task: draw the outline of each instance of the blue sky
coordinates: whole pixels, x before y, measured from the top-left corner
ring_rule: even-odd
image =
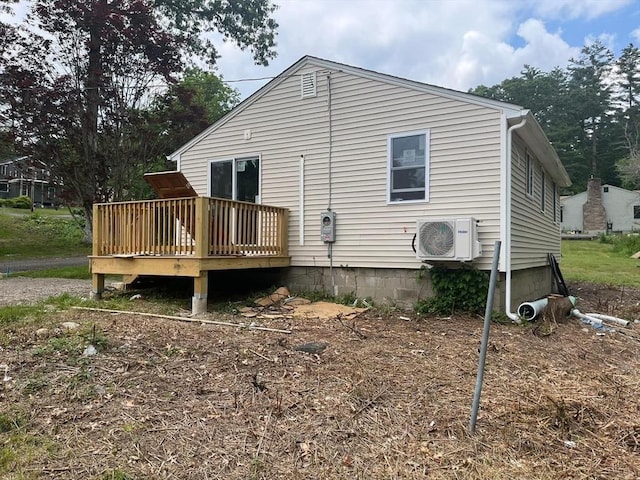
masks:
[[[525,63],[547,71],[557,66],[566,66],[571,57],[577,57],[584,44],[600,38],[616,55],[629,43],[640,46],[640,0],[275,0],[279,7],[275,17],[280,25],[278,39],[278,56],[268,68],[252,65],[251,55],[229,44],[221,44],[217,71],[227,80],[267,77],[275,76],[304,55],[308,54],[423,82],[464,91],[480,84],[493,85],[509,77],[518,75]],[[263,85],[265,81],[231,83],[246,97]]]
[[[275,76],[306,54],[449,88],[465,91],[480,84],[491,85],[518,74],[526,63],[547,72],[556,66],[566,66],[570,58],[578,56],[583,45],[597,38],[603,41],[616,55],[629,43],[640,46],[640,0],[272,0],[280,6],[275,15],[279,25],[277,56],[268,67],[254,66],[249,52],[240,50],[230,42],[223,43],[215,34],[211,36],[219,47],[220,58],[215,68],[245,98],[266,83],[266,80],[234,82],[238,80]],[[19,13],[25,11],[27,0],[21,0],[16,8]]]

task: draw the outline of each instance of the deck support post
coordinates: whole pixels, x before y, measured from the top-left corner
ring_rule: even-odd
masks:
[[[104,291],[105,281],[105,274],[98,274],[94,273],[92,276],[92,290],[90,295],[92,299],[101,299]]]
[[[194,294],[192,298],[192,314],[195,315],[207,312],[208,290],[208,271],[201,271],[199,277],[194,277]]]

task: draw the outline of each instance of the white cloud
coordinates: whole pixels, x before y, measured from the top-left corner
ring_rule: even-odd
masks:
[[[630,0],[449,0],[434,1],[416,0],[273,0],[280,5],[274,16],[279,24],[277,43],[278,56],[268,68],[255,66],[248,51],[242,51],[231,42],[223,43],[218,35],[212,36],[220,54],[216,70],[228,80],[274,77],[304,55],[312,55],[368,69],[460,90],[466,90],[480,84],[491,85],[518,74],[526,63],[546,71],[566,64],[569,58],[577,56],[582,45],[571,45],[564,39],[562,30],[550,31],[548,22],[554,20],[554,25],[563,26],[562,18],[593,18],[619,8]],[[232,83],[245,97],[263,85],[266,81]],[[636,34],[640,40],[640,27]]]
[[[491,85],[511,76],[518,75],[526,63],[548,71],[558,65],[566,65],[568,59],[580,51],[563,40],[560,32],[549,32],[542,21],[531,18],[518,23],[515,18],[524,18],[518,2],[503,1],[467,0],[440,2],[425,2],[418,0],[352,0],[346,3],[330,0],[311,2],[284,0],[276,15],[279,23],[279,56],[267,70],[252,66],[247,54],[227,46],[221,49],[220,69],[227,79],[262,76],[266,72],[276,75],[302,56],[308,54],[369,69],[464,91],[480,84]],[[238,84],[244,93],[259,85]],[[517,46],[513,44],[516,33],[519,38]]]
[[[588,20],[596,18],[607,13],[613,12],[625,6],[632,4],[634,0],[532,0],[531,5],[536,14],[546,18],[558,18],[567,20],[579,18],[583,18]]]

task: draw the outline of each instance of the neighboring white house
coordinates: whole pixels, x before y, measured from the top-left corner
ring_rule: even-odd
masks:
[[[587,191],[561,198],[561,224],[563,232],[583,233],[596,233],[608,231],[613,232],[630,232],[640,230],[640,192],[632,191],[606,184],[602,186],[599,179],[590,179]],[[589,203],[595,204],[596,210],[586,208]]]
[[[470,251],[471,266],[489,270],[496,241],[501,241],[499,296],[512,311],[519,302],[550,293],[553,284],[546,254],[560,254],[560,214],[558,188],[571,185],[567,173],[530,111],[517,106],[308,56],[304,57],[170,156],[199,195],[219,196],[290,208],[289,251],[292,258],[287,280],[296,288],[332,287],[335,293],[354,291],[357,295],[408,303],[430,292],[416,280],[416,272],[423,264],[412,250],[412,240],[420,218],[438,225],[440,219],[476,219],[469,229],[463,223],[445,233],[439,232],[421,241],[448,242],[447,235],[472,237],[475,226],[482,251]],[[325,243],[321,237],[321,213],[331,211],[335,216],[335,243]],[[444,253],[441,264],[459,266],[460,262],[447,260]]]

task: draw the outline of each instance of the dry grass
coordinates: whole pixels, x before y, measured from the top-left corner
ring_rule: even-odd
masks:
[[[274,318],[261,321],[264,326],[293,329],[291,336],[123,315],[72,311],[52,316],[51,325],[70,320],[80,323],[85,334],[53,332],[44,337],[36,337],[33,325],[5,331],[8,340],[0,352],[12,378],[0,392],[4,412],[0,418],[0,471],[2,478],[112,479],[275,479],[423,479],[640,479],[639,339],[634,331],[601,335],[574,320],[559,324],[552,335],[539,339],[529,327],[493,325],[476,435],[467,434],[483,322],[477,318],[403,320],[370,312],[347,324],[338,320],[295,320]],[[314,341],[329,342],[322,354],[313,355],[293,350],[296,345]],[[100,347],[96,357],[82,357],[82,349],[91,338]]]

